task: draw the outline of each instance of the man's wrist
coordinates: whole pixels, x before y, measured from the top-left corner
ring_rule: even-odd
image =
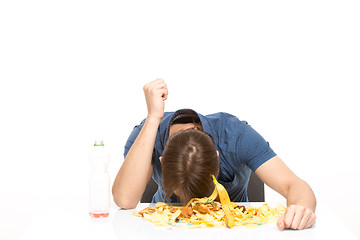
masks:
[[[157,125],[157,127],[160,125],[162,118],[157,117],[153,116],[149,116],[149,114],[146,119],[146,123],[147,122],[152,125]]]

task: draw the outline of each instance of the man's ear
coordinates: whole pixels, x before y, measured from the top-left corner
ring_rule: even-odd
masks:
[[[160,162],[162,162],[162,156],[159,157]]]
[[[219,153],[216,149],[217,155],[218,159],[219,157]]]

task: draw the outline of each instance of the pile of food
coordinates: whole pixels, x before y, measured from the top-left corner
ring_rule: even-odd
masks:
[[[216,181],[215,176],[213,178],[215,189],[212,195],[207,198],[194,198],[190,200],[186,206],[182,207],[171,206],[160,202],[152,207],[148,207],[138,212],[134,212],[135,216],[141,217],[160,226],[166,226],[178,224],[180,227],[179,223],[184,223],[189,228],[218,227],[224,226],[231,228],[234,226],[244,226],[253,227],[272,222],[277,221],[278,217],[284,213],[286,209],[283,205],[279,205],[275,208],[272,208],[265,204],[260,207],[248,207],[242,206],[230,201],[228,194],[223,186]],[[219,198],[220,202],[215,200]]]

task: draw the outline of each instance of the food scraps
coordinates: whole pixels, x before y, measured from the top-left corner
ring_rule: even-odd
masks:
[[[213,175],[213,180],[215,185],[215,189],[212,195],[207,198],[194,198],[190,200],[186,206],[174,206],[168,205],[162,202],[158,202],[155,206],[148,207],[138,212],[133,213],[135,216],[142,217],[146,220],[154,223],[159,226],[179,225],[181,223],[189,228],[221,227],[224,226],[231,228],[234,226],[246,226],[252,228],[268,223],[277,221],[278,217],[284,213],[286,209],[282,204],[274,208],[268,206],[268,204],[264,204],[259,207],[246,207],[230,201],[228,194],[223,186],[217,182]],[[220,202],[215,200],[220,199]]]

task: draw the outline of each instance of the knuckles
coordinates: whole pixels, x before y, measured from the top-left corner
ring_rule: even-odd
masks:
[[[315,222],[316,218],[316,216],[314,212],[310,209],[303,206],[290,205],[287,210],[284,217],[284,222],[285,228],[288,228],[300,230],[311,227]],[[306,225],[301,224],[301,222],[304,218],[310,225],[306,224]],[[300,216],[300,220],[299,222],[299,218]]]
[[[145,93],[149,93],[151,94],[157,92],[155,91],[159,88],[159,84],[161,86],[165,84],[165,88],[166,88],[166,84],[164,80],[165,79],[159,78],[156,79],[152,82],[148,83],[143,86],[143,90]]]

